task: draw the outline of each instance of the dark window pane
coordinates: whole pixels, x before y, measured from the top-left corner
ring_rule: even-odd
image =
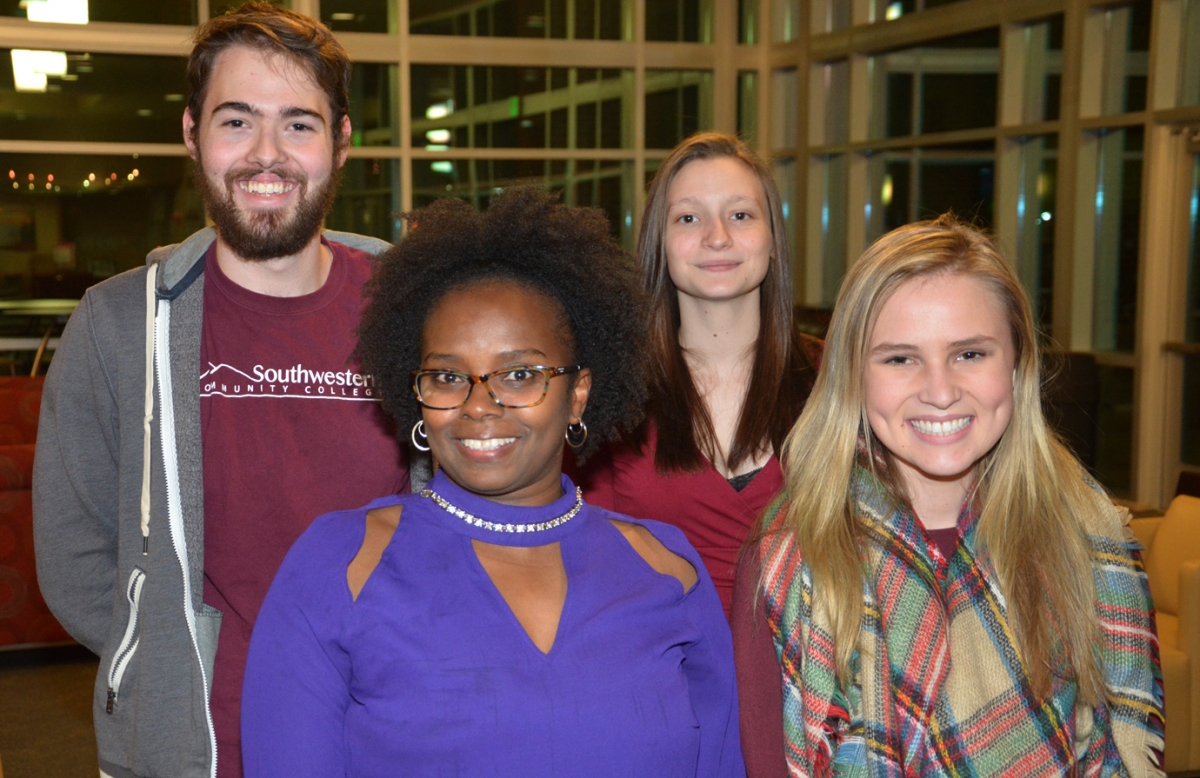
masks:
[[[401,235],[399,161],[392,159],[373,159],[353,158],[346,161],[336,201],[325,223],[327,228],[374,236],[392,242],[398,240]],[[429,164],[421,160],[413,164]]]
[[[612,149],[621,148],[622,122],[621,99],[610,99],[601,103],[601,147]]]
[[[553,148],[567,148],[569,144],[569,137],[568,108],[562,108],[551,112],[550,117],[550,146]]]
[[[922,162],[918,218],[930,218],[952,210],[960,217],[986,228],[992,227],[994,196],[994,162],[967,160],[960,162],[937,160]]]
[[[621,23],[625,4],[632,0],[498,0],[482,5],[473,0],[411,0],[409,8],[410,33],[422,35],[456,35],[460,36],[601,39],[620,39],[628,37]],[[568,23],[573,12],[574,26]]]
[[[8,173],[10,188],[0,211],[0,298],[44,297],[77,299],[92,282],[144,264],[146,254],[157,246],[178,242],[205,225],[204,211],[191,185],[191,162],[185,157],[1,154],[0,167]]]
[[[873,138],[891,137],[994,126],[996,121],[999,59],[999,35],[997,27],[926,42],[917,47],[878,54],[872,57],[872,69],[875,86],[870,133]],[[918,113],[913,115],[914,102]]]
[[[1133,351],[1137,308],[1141,189],[1144,131],[1140,126],[1102,132],[1098,140],[1097,191],[1095,201],[1097,230],[1096,234],[1093,309],[1093,349],[1100,351]]]
[[[221,15],[231,10],[235,10],[244,4],[245,0],[210,0],[209,7],[209,14],[211,18]],[[286,0],[266,0],[272,4],[290,8],[291,3]]]
[[[913,98],[913,77],[911,73],[889,73],[887,77],[887,137],[900,137],[914,134],[912,102]]]
[[[568,129],[570,111],[575,108],[577,121],[576,146],[584,148],[621,148],[630,142],[626,125],[632,118],[626,109],[633,80],[629,71],[588,69],[469,66],[413,65],[411,70],[413,147],[448,146],[535,148],[550,146],[561,148],[571,147]],[[466,138],[456,129],[465,126],[474,128]],[[603,110],[598,116],[597,98],[602,98]]]
[[[710,42],[701,38],[701,29],[708,26],[701,24],[702,13],[707,13],[708,3],[702,7],[700,0],[646,0],[646,40],[657,41]]]
[[[1133,398],[1134,370],[1126,368],[1100,365],[1098,369],[1100,388],[1100,399],[1097,423],[1097,454],[1096,470],[1099,481],[1117,496],[1131,497],[1133,421]]]
[[[395,96],[398,92],[398,68],[394,65],[365,63],[354,65],[350,87],[350,116],[353,133],[353,146],[399,145],[399,121],[395,114],[396,106]]]
[[[181,122],[185,89],[183,58],[108,54],[66,53],[66,76],[48,76],[45,91],[16,91],[12,67],[0,67],[0,137],[7,139],[180,143],[182,139]],[[10,50],[0,50],[0,59],[7,63],[11,60]]]
[[[576,106],[576,148],[598,148],[597,137],[597,105],[593,103],[586,103]]]
[[[991,126],[996,124],[997,98],[997,75],[993,73],[985,74],[930,74],[924,76],[922,98],[922,133],[930,133]]]
[[[1189,355],[1184,357],[1184,389],[1183,393],[1184,403],[1183,411],[1181,461],[1186,464],[1200,467],[1200,356]]]
[[[707,71],[647,71],[645,104],[646,114],[645,144],[647,148],[671,148],[688,136],[700,130],[706,130],[711,127],[712,73]]]

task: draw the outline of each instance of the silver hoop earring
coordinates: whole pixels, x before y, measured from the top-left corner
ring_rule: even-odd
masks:
[[[423,452],[427,452],[431,449],[428,445],[424,445],[418,441],[418,436],[427,441],[427,435],[424,426],[423,420],[419,420],[413,427],[410,435],[413,446],[418,450]]]
[[[568,424],[565,436],[566,441],[572,448],[577,449],[583,446],[586,441],[588,435],[588,431],[586,425],[582,420],[576,423]]]

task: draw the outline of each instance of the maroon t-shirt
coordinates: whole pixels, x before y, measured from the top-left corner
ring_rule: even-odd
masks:
[[[350,361],[362,308],[361,289],[371,272],[372,257],[337,243],[326,243],[334,257],[324,286],[313,294],[288,298],[260,295],[236,285],[221,272],[212,248],[206,256],[200,386],[205,511],[204,602],[223,612],[210,706],[218,739],[218,767],[221,778],[241,777],[240,701],[244,668],[252,627],[268,588],[288,549],[316,517],[328,511],[358,507],[377,497],[407,489],[408,480],[398,444],[381,409],[373,380]]]

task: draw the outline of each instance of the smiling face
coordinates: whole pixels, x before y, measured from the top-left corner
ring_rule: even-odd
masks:
[[[675,174],[667,194],[668,208],[664,245],[670,277],[680,294],[705,301],[725,301],[757,292],[767,274],[772,247],[767,202],[761,183],[752,169],[732,156],[690,161]]]
[[[435,459],[453,481],[461,487],[501,503],[515,505],[545,505],[562,496],[560,477],[566,425],[581,420],[591,382],[590,371],[584,368],[577,375],[551,378],[545,399],[537,406],[515,409],[496,405],[484,386],[475,384],[464,407],[452,410],[421,409],[429,444]],[[573,364],[572,348],[563,335],[568,322],[559,302],[513,281],[482,281],[447,293],[432,308],[423,328],[421,368],[450,370],[478,376],[520,365],[558,367]]]
[[[963,274],[943,274],[906,281],[893,293],[880,310],[868,347],[865,369],[865,398],[867,416],[875,437],[892,453],[908,491],[928,493],[941,489],[966,490],[976,464],[999,440],[1007,428],[1013,412],[1015,349],[1010,326],[998,296],[984,282]]]
[[[197,166],[196,182],[221,239],[242,259],[262,260],[293,256],[314,239],[337,193],[338,171],[345,159],[346,149],[335,150],[329,99],[301,65],[282,56],[243,46],[233,46],[219,54],[210,77],[201,117],[184,114],[184,139]],[[343,138],[349,135],[349,119],[343,116]]]

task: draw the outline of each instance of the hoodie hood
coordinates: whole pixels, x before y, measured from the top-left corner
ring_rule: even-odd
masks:
[[[203,259],[209,248],[216,239],[216,230],[211,227],[205,227],[182,242],[156,248],[147,255],[147,264],[158,266],[156,289],[159,299],[174,300],[203,272]],[[375,256],[392,247],[390,243],[378,238],[346,232],[322,230],[322,237],[331,242],[336,242]]]

